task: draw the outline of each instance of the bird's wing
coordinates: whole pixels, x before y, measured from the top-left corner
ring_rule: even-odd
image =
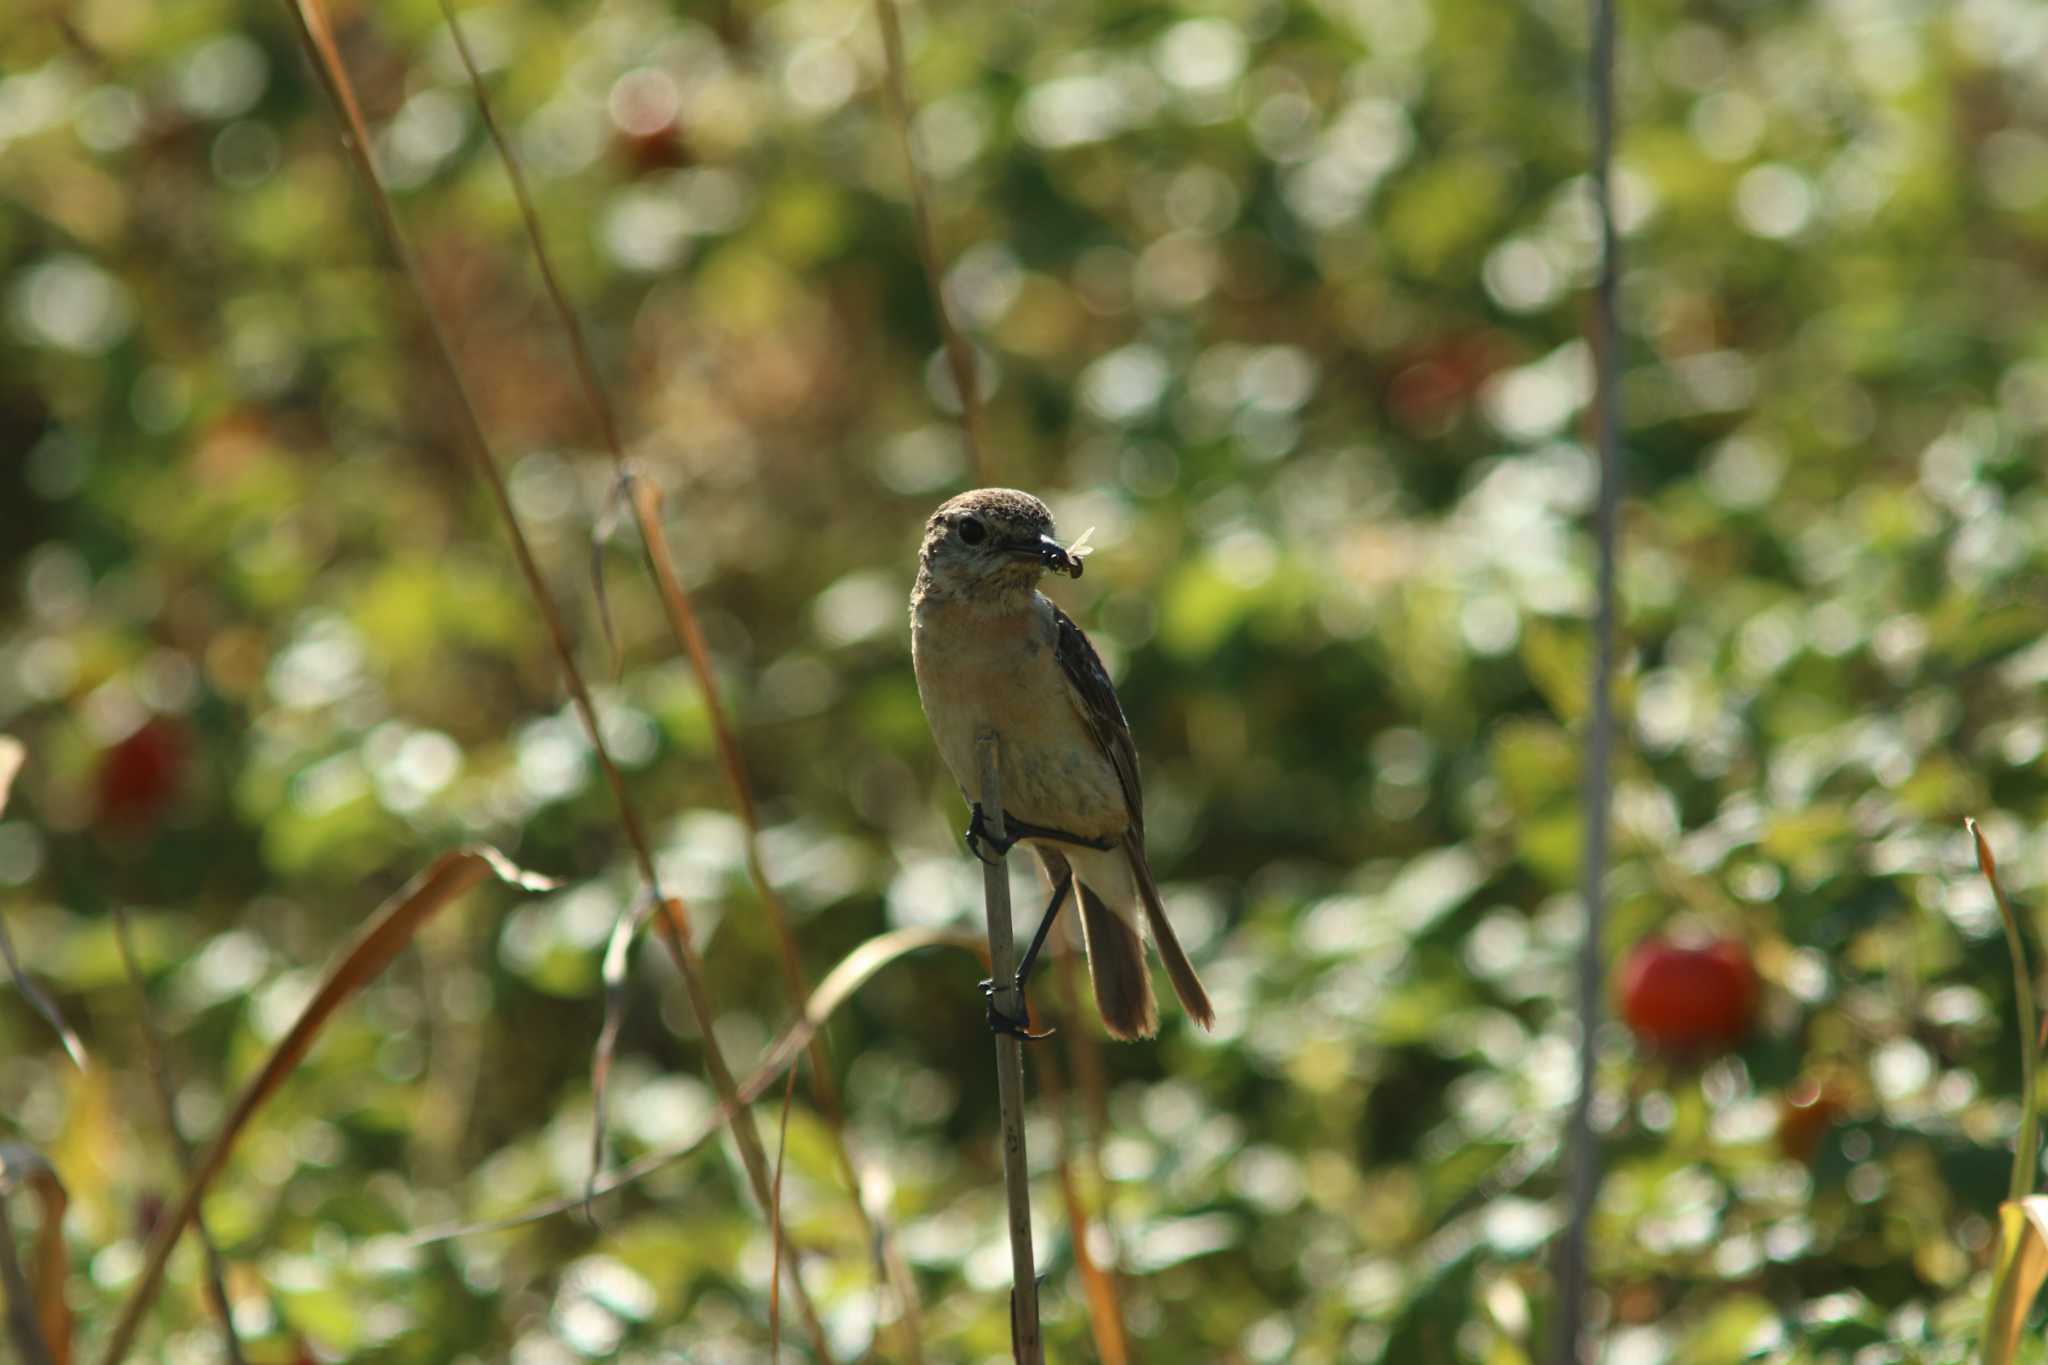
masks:
[[[1055,604],[1051,606],[1057,630],[1056,657],[1068,686],[1070,700],[1099,747],[1116,769],[1129,811],[1132,834],[1143,837],[1142,794],[1138,760],[1130,729],[1104,665],[1082,629]]]

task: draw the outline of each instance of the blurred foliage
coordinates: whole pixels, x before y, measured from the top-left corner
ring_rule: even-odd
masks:
[[[946,0],[904,11],[951,300],[982,351],[998,468],[1101,546],[1085,580],[1054,590],[1103,647],[1146,756],[1153,861],[1220,1012],[1216,1033],[1104,1050],[1107,1141],[1078,1171],[1120,1254],[1128,1320],[1144,1360],[1518,1362],[1540,1356],[1558,1185],[1550,1153],[1574,1079],[1568,1015],[1590,572],[1583,295],[1592,270],[1580,8],[1547,0],[1192,0],[967,7]],[[0,912],[94,1054],[80,1075],[22,1000],[0,994],[0,1138],[34,1143],[69,1182],[75,1301],[89,1342],[138,1271],[145,1209],[174,1188],[109,918],[132,907],[188,1133],[204,1138],[360,918],[442,848],[481,838],[569,884],[547,898],[481,891],[341,1020],[258,1123],[208,1208],[254,1358],[414,1362],[765,1359],[770,1241],[729,1148],[714,1147],[577,1218],[416,1248],[406,1234],[582,1188],[603,939],[635,892],[614,813],[398,282],[281,5],[27,0],[0,31],[0,715],[32,757],[0,833]],[[1773,6],[1654,0],[1628,7],[1621,55],[1628,421],[1623,714],[1611,955],[1654,928],[1732,933],[1751,943],[1766,995],[1759,1029],[1736,1055],[1681,1066],[1606,1034],[1601,1109],[1611,1164],[1594,1240],[1607,1359],[1621,1363],[1961,1360],[1977,1320],[2018,1103],[2012,984],[1990,895],[1973,877],[1960,817],[1979,815],[2023,905],[2048,882],[2048,497],[2034,452],[2048,423],[2048,21],[2026,0]],[[979,918],[977,880],[910,684],[903,611],[923,515],[969,478],[861,0],[496,2],[463,13],[702,612],[812,976],[889,925]],[[626,667],[611,676],[589,588],[589,538],[612,478],[435,4],[353,2],[334,18],[392,184],[550,580],[569,607],[627,781],[706,937],[724,1043],[742,1066],[790,1016],[698,695],[626,544],[606,553]],[[835,1020],[830,1040],[870,1188],[918,1277],[931,1360],[1004,1358],[1006,1281],[991,1069],[970,962],[941,954],[893,966]],[[881,1296],[820,1117],[801,1103],[790,1127],[787,1217],[840,1350],[894,1358]],[[712,1106],[673,972],[642,951],[617,1079],[616,1160],[671,1142]],[[1051,1179],[1036,1191],[1053,1356],[1088,1359],[1087,1314]],[[153,1324],[156,1359],[216,1359],[196,1254],[183,1254]],[[1042,1108],[1031,1155],[1048,1170],[1060,1121]]]

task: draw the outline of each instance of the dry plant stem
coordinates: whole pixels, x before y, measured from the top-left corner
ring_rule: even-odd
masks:
[[[1074,1172],[1075,1146],[1073,1139],[1074,1116],[1069,1101],[1070,1095],[1057,1060],[1041,1052],[1038,1068],[1047,1106],[1058,1118],[1058,1140],[1054,1165],[1068,1224],[1073,1257],[1085,1292],[1092,1335],[1100,1365],[1128,1365],[1128,1352],[1115,1276],[1095,1260],[1089,1237],[1089,1221]],[[1070,1008],[1065,1016],[1068,1021],[1077,1020],[1080,1016]],[[1070,1032],[1081,1031],[1070,1025]]]
[[[671,562],[659,519],[658,496],[650,486],[636,482],[633,498],[637,524],[675,636],[685,650],[706,701],[723,768],[743,829],[748,870],[777,939],[785,981],[793,1000],[802,1001],[810,994],[785,906],[773,889],[760,856],[758,815],[733,733],[724,711],[710,659],[692,607]],[[522,167],[503,131],[451,0],[441,0],[441,7],[485,124],[511,184],[543,283],[563,327],[588,402],[618,472],[624,477],[628,465],[618,420],[593,362],[584,329],[556,272]],[[844,1175],[861,1218],[867,1219],[859,1200],[859,1171],[845,1137],[843,1109],[833,1081],[828,1050],[821,1036],[812,1042],[811,1092],[828,1119]],[[913,1286],[906,1280],[896,1286],[906,1303],[906,1317],[915,1332],[917,1317]],[[911,1361],[921,1361],[920,1345],[913,1334],[906,1344]],[[868,1225],[869,1243],[878,1241],[879,1229]]]
[[[716,1020],[710,1010],[704,984],[704,972],[683,907],[678,900],[664,899],[660,906],[662,935],[684,976],[688,996],[701,1036],[706,1065],[720,1098],[737,1097],[738,1085],[715,1038]],[[773,1218],[776,1206],[772,1182],[763,1145],[751,1114],[737,1110],[731,1127],[748,1177],[764,1215]],[[802,1284],[799,1248],[790,1246],[789,1283],[817,1358],[828,1362],[835,1359],[818,1316]]]
[[[1086,1120],[1085,1171],[1100,1202],[1100,1221],[1108,1246],[1107,1263],[1097,1263],[1095,1276],[1083,1276],[1090,1293],[1091,1313],[1100,1365],[1122,1365],[1130,1358],[1121,1302],[1122,1243],[1109,1203],[1110,1186],[1102,1164],[1102,1152],[1107,1140],[1107,1085],[1098,1040],[1078,1023],[1066,1030],[1068,1055],[1082,1099],[1081,1108]],[[1075,927],[1070,923],[1059,957],[1067,1018],[1078,1021],[1087,1018],[1090,1003],[1082,988],[1080,945],[1074,940]],[[1062,1176],[1071,1185],[1072,1154],[1065,1151],[1072,1129],[1062,1125],[1063,1152]],[[1083,1251],[1076,1251],[1077,1262],[1084,1262]],[[1056,1069],[1047,1068],[1048,1080]]]
[[[7,1330],[17,1358],[25,1365],[55,1365],[50,1344],[45,1342],[34,1311],[32,1293],[18,1256],[13,1228],[4,1206],[0,1202],[0,1293],[4,1293]]]
[[[786,906],[774,890],[761,856],[759,818],[734,733],[724,710],[707,644],[672,559],[660,515],[660,493],[649,481],[635,479],[628,493],[646,555],[674,635],[683,647],[699,683],[736,813],[742,824],[745,856],[750,878],[776,936],[785,985],[794,1001],[808,1000],[812,991],[801,964]],[[887,1228],[870,1214],[862,1199],[860,1167],[846,1132],[843,1105],[831,1076],[829,1050],[820,1031],[808,1043],[811,1066],[811,1092],[827,1122],[842,1174],[861,1220],[866,1243],[877,1250],[881,1273],[903,1308],[897,1348],[908,1365],[922,1365],[922,1315],[914,1280],[895,1251]]]
[[[69,1058],[81,1071],[85,1069],[85,1054],[82,1044],[54,1004],[26,973],[20,962],[6,924],[4,915],[0,915],[0,961],[4,961],[16,990],[56,1033]]]
[[[918,249],[930,290],[945,353],[954,383],[978,481],[985,485],[994,482],[993,458],[985,433],[973,351],[954,324],[944,291],[944,274],[926,187],[916,153],[900,18],[894,0],[875,0],[877,20],[882,35],[887,67],[886,82],[905,165]]]
[[[592,698],[575,662],[565,624],[541,574],[485,434],[481,418],[416,259],[397,222],[396,211],[369,157],[370,137],[319,0],[286,0],[309,56],[346,124],[346,146],[392,251],[422,308],[434,358],[456,400],[469,446],[503,524],[521,574],[542,617],[577,712],[610,790],[641,876],[655,898],[666,930],[665,940],[682,977],[701,1038],[706,1067],[722,1100],[735,1094],[733,1077],[717,1039],[701,964],[683,905],[661,893],[649,842],[603,736]],[[754,1195],[765,1212],[773,1206],[766,1156],[751,1116],[742,1116],[732,1128]],[[792,1248],[792,1290],[819,1360],[833,1360],[824,1331],[797,1272],[800,1259]]]
[[[166,1051],[150,1007],[146,985],[133,945],[132,922],[125,906],[116,901],[112,905],[118,950],[137,1007],[146,1067],[160,1111],[160,1119],[175,1156],[180,1174],[189,1179],[193,1172],[194,1154],[178,1123],[174,1093]],[[224,1260],[201,1211],[195,1211],[193,1227],[203,1250],[206,1266],[208,1298],[220,1322],[226,1354],[232,1365],[244,1365],[245,1358],[233,1318],[233,1309],[226,1290]]]
[[[1013,1272],[1011,1311],[1013,1354],[1019,1365],[1043,1365],[1025,1142],[1024,1093],[1021,1041],[1014,1032],[997,1032],[995,1040],[1004,1167]],[[984,886],[994,1008],[1014,1019],[1024,1019],[1026,1006],[1015,979],[1016,962],[1006,856],[984,864]],[[992,731],[981,734],[978,743],[980,802],[992,844],[1000,848],[1006,836],[1000,781],[1000,738]]]
[[[1601,1001],[1613,722],[1612,676],[1616,649],[1616,547],[1620,480],[1617,300],[1621,253],[1613,211],[1614,85],[1616,18],[1614,0],[1591,0],[1592,172],[1602,251],[1591,326],[1595,363],[1595,435],[1600,465],[1595,525],[1599,561],[1594,629],[1595,658],[1583,786],[1584,839],[1581,894],[1586,913],[1578,956],[1579,1088],[1569,1119],[1566,1138],[1569,1214],[1556,1262],[1553,1358],[1557,1365],[1575,1365],[1587,1355],[1585,1312],[1590,1282],[1589,1235],[1601,1172],[1591,1114],[1597,1081],[1596,1043]]]
[[[1107,1141],[1107,1081],[1098,1040],[1088,1029],[1076,1027],[1067,1031],[1069,1059],[1082,1095],[1088,1123],[1091,1174],[1098,1189],[1106,1191],[1108,1186],[1101,1167],[1101,1152]],[[1086,1018],[1091,1004],[1082,979],[1082,949],[1076,937],[1077,929],[1071,922],[1067,927],[1067,940],[1058,956],[1066,1007],[1071,1018]]]
[[[702,691],[725,776],[743,829],[745,858],[751,880],[776,934],[785,984],[794,1000],[806,1000],[811,989],[800,962],[786,906],[770,882],[760,852],[760,822],[736,740],[718,692],[715,672],[697,618],[678,577],[660,521],[659,492],[646,480],[635,480],[630,495],[642,541],[673,632],[684,648]],[[845,1142],[843,1108],[830,1074],[829,1054],[821,1034],[811,1042],[812,1092],[837,1137],[843,1171],[858,1201],[858,1171]]]
[[[10,1322],[17,1312],[24,1314],[15,1330],[18,1339],[31,1335],[41,1343],[53,1365],[72,1365],[74,1319],[65,1293],[70,1261],[63,1230],[70,1197],[53,1169],[37,1150],[20,1143],[0,1144],[0,1251],[5,1251],[5,1268],[0,1270]],[[12,1220],[12,1200],[25,1187],[35,1195],[39,1213],[32,1276],[25,1276],[19,1263]],[[20,1352],[24,1360],[44,1360],[26,1346]]]

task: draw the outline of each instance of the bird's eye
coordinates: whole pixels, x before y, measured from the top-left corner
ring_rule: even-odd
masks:
[[[962,541],[969,545],[980,545],[986,538],[986,528],[978,518],[968,517],[959,522],[958,533]]]

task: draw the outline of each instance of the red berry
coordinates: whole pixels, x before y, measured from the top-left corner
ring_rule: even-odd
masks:
[[[155,718],[103,752],[97,774],[97,812],[100,825],[133,830],[159,821],[179,792],[189,751],[182,728],[169,719]]]
[[[1725,939],[1690,947],[1654,935],[1638,943],[1627,955],[1617,976],[1621,1016],[1642,1045],[1662,1051],[1692,1053],[1723,1050],[1739,1041],[1748,1030],[1757,1003],[1758,983],[1746,948],[1737,941]]]

